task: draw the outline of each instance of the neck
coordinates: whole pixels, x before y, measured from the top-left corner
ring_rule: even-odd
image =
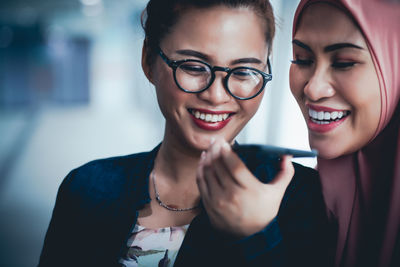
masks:
[[[197,167],[200,159],[201,151],[190,151],[184,148],[184,144],[173,145],[175,144],[169,141],[165,139],[161,145],[158,155],[157,155],[154,169],[156,170],[157,176],[161,176],[161,175],[165,178],[170,180],[175,183],[195,183],[196,173]]]

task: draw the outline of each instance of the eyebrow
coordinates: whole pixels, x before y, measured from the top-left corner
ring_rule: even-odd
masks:
[[[176,53],[181,55],[190,56],[196,57],[203,60],[207,62],[210,62],[211,60],[209,56],[200,52],[192,50],[177,50]],[[232,65],[247,63],[263,64],[262,63],[264,62],[256,58],[251,57],[247,58],[244,58],[236,59],[231,62]]]
[[[361,47],[351,43],[338,43],[330,45],[329,45],[324,48],[324,52],[331,52],[339,49],[350,48],[363,49],[361,50],[365,49]],[[310,52],[312,52],[312,49],[307,45],[296,39],[295,39],[291,42],[294,44]]]
[[[294,44],[310,52],[312,52],[312,49],[307,45],[296,39],[295,38],[292,42],[292,44]]]
[[[362,47],[349,43],[339,43],[331,45],[325,47],[324,50],[326,52],[331,52],[340,49],[346,48],[350,48],[363,49]]]
[[[181,55],[190,56],[196,57],[201,59],[205,61],[209,61],[210,59],[210,57],[205,54],[202,53],[197,51],[191,50],[177,50],[176,53]]]
[[[247,63],[263,64],[261,63],[264,63],[260,60],[256,58],[250,57],[252,58],[245,58],[237,59],[232,61],[232,65]]]

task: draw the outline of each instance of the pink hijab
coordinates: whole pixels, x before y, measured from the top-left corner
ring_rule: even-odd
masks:
[[[294,20],[293,37],[296,30],[301,13],[309,4],[317,2],[328,2],[343,10],[355,20],[365,37],[374,62],[380,85],[381,101],[381,110],[379,126],[373,139],[358,151],[332,160],[318,159],[318,168],[320,173],[323,192],[328,212],[332,219],[336,220],[338,227],[337,248],[335,266],[395,266],[400,266],[400,115],[400,3],[395,1],[383,0],[302,0],[297,9]]]

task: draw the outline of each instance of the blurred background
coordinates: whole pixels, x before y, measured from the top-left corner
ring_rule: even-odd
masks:
[[[140,14],[148,0],[0,0],[0,266],[36,266],[52,211],[59,184],[70,170],[93,159],[134,153],[151,149],[161,141],[163,134],[164,120],[158,108],[153,88],[142,72],[140,64],[143,33],[140,24]],[[305,124],[296,103],[290,93],[288,79],[288,72],[291,56],[291,22],[298,0],[272,1],[277,21],[277,31],[272,60],[274,79],[267,87],[260,110],[238,137],[239,143],[259,143],[285,146],[302,149],[309,149]],[[315,166],[315,160],[302,160],[303,165]]]

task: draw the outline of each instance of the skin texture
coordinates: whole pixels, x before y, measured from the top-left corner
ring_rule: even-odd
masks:
[[[217,72],[215,81],[208,90],[197,94],[191,94],[181,91],[174,82],[172,70],[159,56],[152,65],[146,62],[146,48],[144,47],[142,61],[143,70],[155,87],[160,108],[166,120],[164,138],[155,162],[154,170],[157,177],[157,189],[163,202],[179,208],[196,206],[201,198],[212,223],[216,228],[237,236],[248,236],[264,228],[276,215],[285,190],[293,175],[293,166],[287,157],[282,164],[283,171],[278,176],[277,182],[267,186],[258,181],[248,170],[235,153],[229,147],[236,136],[256,112],[262,99],[263,93],[250,100],[238,100],[229,95],[223,85],[224,72]],[[245,8],[230,8],[222,6],[209,8],[185,10],[167,35],[161,42],[160,47],[171,60],[198,59],[205,61],[212,65],[227,67],[247,66],[267,71],[266,66],[268,51],[265,35],[264,23],[252,10]],[[186,212],[172,212],[160,207],[153,198],[139,213],[138,224],[153,228],[188,224],[200,212],[199,209]],[[196,125],[188,109],[200,109],[212,112],[225,111],[231,114],[229,122],[220,130],[207,130]],[[150,182],[150,196],[154,196],[154,188]],[[269,208],[270,212],[259,212]]]
[[[262,183],[254,177],[239,158],[233,153],[229,144],[219,138],[207,151],[203,152],[197,172],[197,182],[201,193],[204,206],[205,206],[211,222],[215,227],[224,232],[227,232],[239,237],[244,237],[255,233],[266,227],[276,216],[285,191],[294,174],[294,170],[290,156],[284,156],[281,162],[281,170],[271,183],[267,184]]]
[[[290,69],[290,84],[291,90],[300,107],[309,129],[309,139],[311,147],[318,150],[320,158],[331,159],[357,151],[371,140],[375,134],[378,126],[381,108],[379,84],[371,56],[364,38],[360,30],[344,12],[334,6],[324,3],[317,3],[307,7],[302,15],[298,29],[294,37],[293,52],[294,63]],[[310,107],[315,110],[342,111],[349,112],[348,117],[332,126],[318,126],[310,120],[309,111]],[[356,45],[358,48],[349,47],[339,48],[326,52],[326,47],[340,43]],[[310,49],[305,49],[302,44],[306,45]]]
[[[243,101],[235,99],[224,89],[223,82],[226,72],[217,72],[215,81],[208,90],[198,94],[191,94],[180,91],[173,80],[172,70],[158,57],[154,66],[154,71],[151,71],[151,80],[156,89],[159,106],[166,120],[165,141],[172,142],[174,146],[197,153],[208,148],[212,137],[219,136],[230,142],[256,112],[262,99],[262,95],[251,100]],[[242,66],[247,66],[265,70],[267,57],[267,48],[262,21],[251,11],[247,9],[233,9],[225,7],[217,7],[210,9],[192,9],[184,13],[169,35],[161,42],[160,46],[166,55],[172,60],[197,59],[205,61],[213,65],[233,67]],[[214,111],[227,111],[233,114],[227,126],[218,131],[210,131],[204,130],[195,125],[188,110],[189,109],[202,109]],[[207,59],[180,53],[179,50],[190,50],[206,55]],[[243,59],[252,58],[257,59],[260,63],[247,63],[233,64],[235,60]]]

